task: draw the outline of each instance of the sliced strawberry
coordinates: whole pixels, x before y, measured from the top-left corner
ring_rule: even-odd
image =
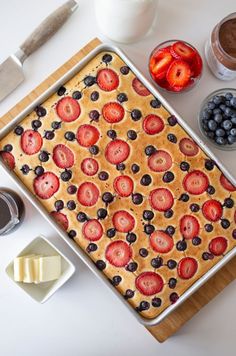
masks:
[[[207,219],[213,222],[215,222],[219,220],[222,216],[223,212],[223,209],[221,204],[219,201],[212,199],[210,199],[203,204],[202,209],[203,214],[205,217]]]
[[[108,144],[105,149],[105,156],[108,161],[109,162],[113,164],[118,164],[126,160],[128,157],[130,153],[130,149],[129,144],[124,141],[119,139],[115,139],[117,140],[114,140],[109,143]]]
[[[198,267],[198,265],[197,260],[191,257],[185,257],[180,260],[178,264],[177,271],[180,278],[185,279],[189,279],[193,277],[197,271]]]
[[[164,128],[164,123],[162,119],[158,116],[153,114],[150,114],[146,116],[143,122],[143,128],[146,133],[150,135],[153,135],[161,132]]]
[[[9,152],[1,151],[0,154],[0,156],[7,167],[8,169],[13,170],[14,170],[15,166],[15,159],[13,155]]]
[[[192,157],[193,156],[197,155],[199,151],[199,148],[195,142],[188,138],[182,138],[179,143],[179,148],[180,150],[184,155]]]
[[[180,220],[180,231],[184,238],[187,239],[192,239],[198,235],[200,230],[200,226],[198,221],[197,218],[191,215],[184,215]]]
[[[161,58],[166,54],[170,54],[170,52],[171,46],[169,46],[162,48],[158,49],[152,54],[152,58],[156,59],[160,59]]]
[[[58,224],[63,228],[61,229],[67,230],[69,226],[69,224],[68,219],[66,215],[60,212],[54,211],[50,213],[50,216],[54,219],[55,219]]]
[[[28,155],[32,155],[40,151],[41,147],[42,147],[43,141],[42,137],[39,132],[32,130],[29,129],[29,130],[24,131],[23,135],[21,137],[21,147],[24,153]]]
[[[162,291],[162,290],[164,286],[164,282],[161,276],[158,274],[154,272],[143,272],[136,278],[135,283],[136,288],[138,289],[140,293],[146,296],[149,296],[154,295]]]
[[[46,172],[42,174],[42,175],[35,178],[33,184],[34,190],[36,195],[42,199],[48,199],[50,198],[58,191],[60,184],[58,177],[53,173],[51,172]]]
[[[132,86],[136,93],[141,96],[146,96],[150,95],[150,92],[144,85],[137,77],[135,77],[132,82]]]
[[[62,144],[58,144],[53,150],[53,159],[56,165],[60,168],[66,169],[72,167],[74,164],[74,155],[72,151],[66,146]]]
[[[195,170],[191,172],[190,172],[184,177],[183,184],[184,189],[191,194],[196,195],[198,195],[204,193],[209,185],[209,180],[206,174],[199,170]]]
[[[173,57],[177,59],[181,59],[187,61],[192,61],[196,54],[196,51],[185,43],[181,41],[176,41],[172,46],[170,51]]]
[[[174,199],[171,192],[168,189],[164,188],[158,188],[151,191],[149,197],[150,204],[152,207],[154,209],[162,212],[163,211],[169,210],[173,205],[174,201]]]
[[[158,151],[151,155],[148,159],[148,166],[152,171],[157,172],[163,172],[169,170],[172,165],[172,159],[169,153],[163,150],[158,150]]]
[[[124,210],[120,210],[120,211],[115,212],[112,219],[113,224],[117,231],[125,233],[132,231],[135,225],[135,220],[133,216],[128,212]]]
[[[150,244],[154,251],[158,253],[167,253],[171,251],[174,245],[173,238],[166,233],[160,230],[155,230],[150,236]]]
[[[79,144],[84,147],[89,147],[93,145],[98,141],[100,134],[97,128],[93,126],[88,124],[84,124],[79,127],[76,136],[76,138]]]
[[[202,72],[203,64],[201,56],[196,52],[191,64],[191,71],[192,75],[191,76],[195,78],[199,77],[200,76]]]
[[[209,250],[213,255],[218,256],[222,255],[226,251],[228,244],[227,239],[225,237],[219,236],[214,238],[213,238],[209,244]]]
[[[91,241],[96,241],[100,239],[102,237],[103,233],[103,228],[100,222],[96,219],[92,219],[90,220],[89,220],[83,224],[82,232],[85,238]]]
[[[220,182],[224,189],[228,190],[228,191],[232,192],[236,191],[236,186],[233,185],[223,174],[223,172],[220,177]]]
[[[191,74],[191,70],[189,65],[188,63],[181,60],[174,60],[170,65],[166,75],[166,78],[171,87],[185,87],[188,83],[190,79]]]
[[[129,176],[125,175],[121,175],[117,177],[116,177],[113,184],[115,190],[118,195],[122,197],[127,197],[131,195],[133,191],[133,187],[134,187],[133,181]]]
[[[117,240],[115,241],[110,243],[107,247],[105,252],[105,256],[109,263],[116,267],[122,267],[126,266],[132,257],[132,250],[129,244],[121,240]]]
[[[96,203],[99,197],[99,191],[97,187],[94,183],[90,182],[83,182],[79,187],[77,193],[77,198],[80,204],[84,206],[94,206]]]
[[[155,55],[155,63],[156,64],[152,63],[152,69],[150,65],[150,67],[152,72],[155,76],[160,76],[161,73],[166,73],[169,66],[173,59],[172,56],[169,51],[165,51],[165,49],[160,49]],[[152,58],[154,58],[153,56]]]
[[[65,122],[72,122],[76,120],[79,116],[81,112],[81,109],[79,103],[73,98],[69,96],[66,96],[59,100],[56,107],[56,111],[61,120]]]
[[[98,162],[95,159],[91,158],[86,158],[82,161],[81,165],[81,169],[85,175],[86,174],[88,176],[92,176],[96,174],[99,168]]]
[[[97,83],[100,88],[101,89],[105,91],[110,91],[114,90],[118,87],[119,83],[119,78],[115,71],[114,71],[111,69],[100,69],[97,75]]]
[[[124,118],[125,112],[124,108],[119,103],[115,102],[110,102],[106,104],[105,104],[102,110],[102,113],[105,120],[110,123],[115,123],[119,122]]]

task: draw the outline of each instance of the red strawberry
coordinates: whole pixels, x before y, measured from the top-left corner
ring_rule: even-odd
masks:
[[[85,175],[86,174],[88,176],[92,176],[96,174],[99,168],[98,162],[95,159],[91,158],[86,158],[82,161],[81,165],[81,169]]]
[[[125,175],[122,175],[115,178],[113,186],[117,194],[122,197],[127,197],[131,195],[133,191],[133,187],[134,187],[133,181],[129,176]]]
[[[205,217],[207,219],[213,222],[215,222],[219,220],[222,216],[223,212],[223,209],[221,204],[219,201],[212,199],[210,199],[203,204],[202,209],[203,214]]]
[[[180,220],[180,231],[184,238],[187,239],[192,239],[198,235],[200,230],[200,226],[198,221],[197,218],[191,215],[184,215]]]
[[[164,77],[167,70],[169,66],[173,59],[169,51],[168,52],[165,48],[157,51],[152,59],[156,58],[155,59],[155,63],[150,61],[150,67],[151,71],[155,76],[160,78],[160,79]]]
[[[171,192],[168,189],[164,188],[158,188],[151,191],[149,197],[150,204],[152,207],[154,209],[162,212],[163,211],[169,210],[173,205],[174,201],[174,199]]]
[[[69,223],[66,215],[60,212],[54,211],[50,213],[50,216],[54,219],[55,219],[57,223],[61,226],[62,229],[67,230],[69,226]]]
[[[224,189],[228,190],[228,191],[232,192],[236,191],[236,186],[233,185],[223,174],[223,172],[220,177],[220,182]]]
[[[146,116],[143,122],[143,128],[146,133],[150,135],[153,135],[161,132],[164,128],[164,123],[162,119],[158,116],[153,114],[149,114],[151,115]]]
[[[0,156],[7,167],[8,169],[13,170],[14,170],[15,166],[15,159],[13,155],[9,152],[1,151],[0,154]]]
[[[196,143],[190,139],[188,138],[182,138],[179,143],[179,148],[180,150],[184,155],[192,157],[193,156],[197,155],[199,151],[199,149]]]
[[[141,96],[146,96],[150,95],[150,91],[146,88],[142,82],[136,77],[137,78],[134,78],[132,82],[132,86],[136,93],[140,95]]]
[[[56,111],[61,120],[65,122],[71,122],[76,120],[79,116],[81,112],[81,109],[79,103],[73,98],[69,96],[66,96],[59,100],[56,107]]]
[[[149,296],[154,295],[162,291],[162,290],[164,286],[164,282],[161,276],[158,274],[154,272],[143,272],[136,278],[135,283],[136,288],[138,289],[140,293],[146,296]]]
[[[150,244],[154,251],[158,253],[167,253],[171,251],[174,245],[173,239],[166,233],[160,230],[156,230],[158,231],[154,231],[150,236]]]
[[[152,56],[154,59],[158,59],[162,58],[165,54],[170,54],[170,52],[171,46],[167,46],[167,47],[162,48],[155,51],[152,55]]]
[[[177,59],[180,59],[188,61],[192,61],[196,54],[196,51],[182,41],[176,41],[172,46],[170,51],[173,57]]]
[[[170,65],[166,75],[166,78],[171,87],[185,87],[188,83],[190,79],[191,74],[191,70],[189,64],[181,60],[174,60]]]
[[[148,166],[152,171],[157,172],[163,172],[167,170],[169,170],[172,165],[172,159],[169,153],[163,150],[158,150],[158,151],[151,155],[148,159]]]
[[[84,147],[89,147],[93,145],[98,141],[100,134],[97,128],[93,126],[88,124],[84,124],[79,127],[76,136],[76,138],[79,144]]]
[[[118,103],[116,102],[110,102],[106,104],[105,104],[102,110],[102,113],[105,120],[110,123],[115,123],[119,122],[124,118],[125,112],[124,108]]]
[[[184,177],[183,184],[184,189],[191,194],[196,195],[198,195],[204,193],[209,185],[209,181],[207,175],[201,171],[199,170],[195,170],[191,172],[190,172]]]
[[[120,232],[126,233],[132,231],[135,225],[135,220],[133,216],[128,212],[124,210],[120,210],[120,211],[115,212],[112,219],[113,224],[117,231]]]
[[[94,183],[90,182],[83,182],[79,187],[77,193],[77,198],[80,204],[84,206],[94,206],[96,203],[99,197],[99,191],[97,187]]]
[[[209,244],[209,250],[213,255],[218,256],[222,255],[226,251],[228,244],[227,239],[225,237],[219,236],[214,238],[213,238]]]
[[[40,151],[41,147],[42,147],[43,141],[41,136],[37,131],[31,130],[26,130],[21,137],[21,147],[24,153],[25,153],[28,155],[32,155]]]
[[[91,241],[96,241],[100,239],[102,237],[103,233],[103,228],[100,222],[96,219],[92,219],[90,220],[89,220],[83,224],[82,232],[85,238]]]
[[[113,164],[118,164],[126,160],[128,157],[130,153],[130,149],[129,144],[124,141],[119,139],[115,139],[117,140],[114,140],[109,143],[108,144],[105,149],[105,156],[108,161],[109,162]]]
[[[116,267],[122,267],[126,266],[132,257],[132,250],[130,246],[125,242],[121,240],[117,240],[115,241],[110,243],[107,247],[105,253],[106,258],[109,262],[111,264]]]
[[[119,83],[119,78],[115,71],[114,71],[111,69],[100,69],[97,75],[97,83],[100,88],[101,89],[105,91],[110,91],[114,90],[118,87]]]
[[[48,199],[50,198],[58,191],[60,184],[58,177],[53,173],[51,172],[46,172],[43,174],[35,178],[33,184],[34,190],[36,195],[42,199]]]
[[[194,258],[190,257],[185,257],[181,259],[178,264],[177,271],[180,278],[185,279],[189,279],[193,277],[197,271],[198,267],[198,263],[197,262]]]
[[[72,151],[69,148],[62,144],[58,144],[53,150],[53,159],[56,165],[60,168],[66,169],[72,167],[74,164],[74,155]]]
[[[191,67],[192,77],[196,78],[196,77],[200,76],[200,73],[201,75],[203,65],[201,56],[196,52],[192,62]]]

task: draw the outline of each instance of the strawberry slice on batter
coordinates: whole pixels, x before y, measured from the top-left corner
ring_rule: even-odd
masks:
[[[184,189],[191,194],[195,195],[199,195],[205,192],[207,188],[209,185],[209,180],[206,174],[199,170],[195,170],[191,172],[190,172],[184,177],[183,184]]]
[[[118,232],[127,233],[133,230],[135,225],[135,220],[134,218],[128,211],[124,210],[120,210],[116,212],[115,212],[112,219],[113,224],[115,228]]]
[[[29,129],[24,132],[21,137],[21,147],[24,153],[28,155],[32,155],[38,153],[42,147],[43,141],[42,137],[39,132]]]
[[[70,168],[74,165],[74,155],[72,151],[66,146],[62,144],[58,144],[53,150],[53,157],[52,155],[53,160],[58,167],[61,168],[65,169]]]
[[[172,159],[170,154],[166,151],[162,150],[158,150],[158,151],[151,155],[148,159],[148,166],[152,171],[157,172],[162,172],[166,171],[170,169],[172,165]]]
[[[14,170],[15,166],[15,159],[12,153],[3,151],[0,152],[0,157],[8,168],[10,170]]]
[[[69,96],[67,96],[59,100],[56,106],[56,110],[57,114],[63,122],[72,122],[74,121],[80,116],[81,110],[79,103],[73,98]]]
[[[99,191],[97,187],[94,183],[90,182],[83,182],[79,187],[77,193],[77,198],[80,204],[84,206],[93,206],[97,203],[99,196]]]
[[[188,138],[182,138],[179,143],[179,148],[180,150],[184,155],[192,157],[198,154],[199,150],[199,149],[196,143],[190,139]]]
[[[103,228],[100,222],[96,219],[91,219],[84,223],[82,230],[82,232],[85,238],[91,241],[97,241],[102,237],[103,233]]]
[[[219,236],[214,238],[213,238],[209,244],[209,250],[213,255],[218,256],[223,255],[227,248],[228,244],[227,239],[225,237]]]
[[[152,208],[161,212],[167,211],[168,210],[172,207],[174,203],[174,199],[172,194],[168,189],[164,188],[158,188],[151,191],[149,197],[150,204],[152,207]]]
[[[76,136],[76,138],[79,144],[83,147],[89,147],[95,144],[99,139],[100,134],[97,128],[92,125],[88,124],[84,124],[79,127]]]
[[[138,77],[134,78],[132,82],[132,86],[136,93],[141,96],[146,96],[150,95],[150,92],[138,78],[136,78]]]
[[[193,277],[197,271],[198,267],[198,263],[197,260],[191,257],[185,257],[180,260],[178,264],[177,271],[178,274],[181,279],[189,279]]]
[[[149,296],[154,295],[162,291],[162,290],[164,286],[164,282],[161,276],[155,272],[151,272],[147,271],[149,272],[144,272],[139,275],[136,279],[135,281],[135,285],[139,292],[145,296]]]
[[[214,199],[210,199],[203,204],[202,209],[203,214],[205,218],[213,222],[215,222],[221,219],[223,212],[223,208],[220,202]]]
[[[232,192],[236,191],[236,186],[233,185],[223,174],[223,172],[220,177],[220,182],[224,189],[228,190],[228,191]]]
[[[191,215],[184,215],[180,220],[180,231],[184,238],[187,239],[192,239],[197,236],[198,236],[200,229],[200,225],[197,218]]]
[[[116,241],[110,243],[107,247],[105,252],[105,256],[109,263],[116,267],[122,267],[126,266],[132,257],[132,250],[129,244],[124,241],[120,240],[116,240]]]
[[[98,171],[99,167],[98,163],[95,159],[91,158],[85,158],[81,163],[81,169],[84,174],[88,176],[94,176]]]
[[[158,116],[153,114],[148,114],[144,119],[143,124],[143,128],[145,132],[149,135],[154,135],[160,133],[164,128],[164,123],[162,119]]]
[[[33,186],[35,193],[39,198],[44,199],[48,199],[50,198],[58,191],[60,184],[58,177],[53,173],[51,172],[46,172],[41,175],[35,178],[33,184]]]
[[[159,230],[155,230],[150,236],[150,244],[154,251],[158,253],[167,253],[171,251],[174,245],[173,238],[163,231]]]
[[[108,144],[105,149],[105,156],[109,163],[110,162],[112,164],[118,164],[126,160],[128,157],[130,153],[130,146],[124,141],[119,139],[115,139],[109,143]]]
[[[110,91],[114,90],[118,87],[119,83],[119,78],[115,71],[111,69],[102,69],[98,71],[97,78],[97,83],[101,90],[109,92]]]
[[[62,229],[66,231],[68,229],[69,225],[68,219],[66,215],[60,212],[54,211],[50,213],[50,216],[60,225]]]
[[[123,106],[116,102],[109,102],[104,105],[102,110],[102,114],[105,120],[109,123],[117,123],[121,121],[124,117],[125,113]]]
[[[118,195],[122,197],[127,197],[131,195],[133,191],[134,184],[132,179],[129,176],[125,175],[121,175],[117,177],[116,177],[113,184],[115,190]]]

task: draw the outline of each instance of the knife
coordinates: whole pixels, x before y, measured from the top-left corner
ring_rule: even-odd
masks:
[[[26,59],[56,33],[59,29],[67,20],[70,16],[76,9],[78,5],[75,0],[69,0],[57,9],[50,15],[46,18],[43,21],[33,32],[25,41],[19,48],[16,53],[7,58],[0,66],[0,102],[13,91],[24,79],[23,64]]]

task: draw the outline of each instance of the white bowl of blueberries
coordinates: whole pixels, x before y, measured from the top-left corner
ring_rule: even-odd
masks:
[[[217,90],[208,95],[204,101],[203,101],[199,115],[199,124],[201,132],[204,136],[208,138],[211,143],[216,147],[223,150],[236,150],[236,89],[223,89]]]

